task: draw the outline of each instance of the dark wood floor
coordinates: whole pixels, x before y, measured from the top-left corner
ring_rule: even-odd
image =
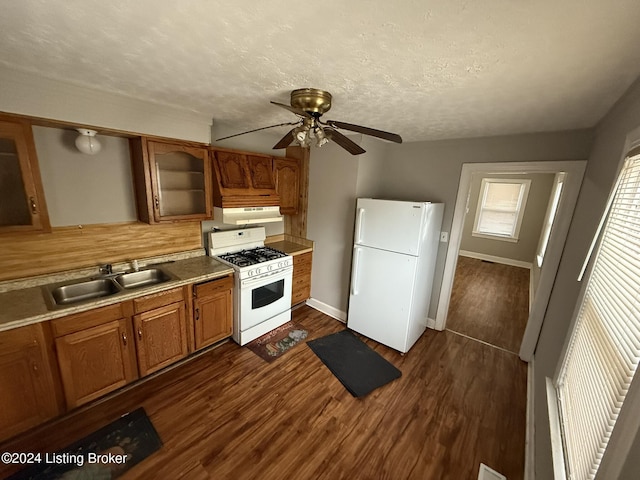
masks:
[[[529,308],[529,288],[530,274],[529,269],[488,262],[459,255],[455,274],[446,327],[448,329],[488,343],[515,353],[519,352],[520,346],[528,318]]]
[[[353,398],[303,342],[270,365],[245,348],[229,342],[177,368],[106,401],[1,445],[0,451],[55,451],[141,405],[146,409],[165,446],[120,478],[205,479],[286,479],[457,480],[476,479],[480,461],[515,480],[522,479],[524,467],[526,381],[526,366],[517,356],[449,332],[428,331],[405,356],[366,339],[367,343],[402,371],[402,377],[361,399]],[[344,329],[344,325],[308,307],[295,310],[293,318],[309,330],[309,340]],[[0,466],[0,478],[8,474],[7,466]]]

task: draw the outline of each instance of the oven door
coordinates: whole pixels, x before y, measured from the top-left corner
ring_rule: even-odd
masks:
[[[292,267],[280,271],[242,280],[240,286],[239,318],[241,331],[246,330],[290,309],[291,305],[292,281]]]

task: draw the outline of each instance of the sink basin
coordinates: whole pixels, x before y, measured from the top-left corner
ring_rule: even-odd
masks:
[[[89,280],[71,284],[59,286],[51,289],[50,293],[56,305],[66,305],[78,303],[83,301],[111,295],[119,292],[120,290],[116,284],[110,279],[106,278]]]
[[[114,280],[124,289],[133,289],[163,283],[171,280],[174,278],[163,270],[158,268],[151,268],[143,270],[117,275]]]

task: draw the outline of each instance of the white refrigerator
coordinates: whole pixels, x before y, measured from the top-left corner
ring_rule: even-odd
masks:
[[[413,202],[359,198],[357,202],[355,231],[347,325],[352,330],[403,353],[408,352],[422,334],[426,328],[444,207],[443,203]]]

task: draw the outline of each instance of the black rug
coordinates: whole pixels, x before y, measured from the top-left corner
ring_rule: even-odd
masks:
[[[162,447],[162,442],[143,408],[139,408],[65,448],[57,452],[40,453],[40,461],[8,478],[8,480],[63,480],[112,479],[116,478]]]
[[[339,380],[354,397],[361,397],[401,376],[402,372],[360,340],[348,329],[343,331],[307,342],[307,344],[320,359]]]

